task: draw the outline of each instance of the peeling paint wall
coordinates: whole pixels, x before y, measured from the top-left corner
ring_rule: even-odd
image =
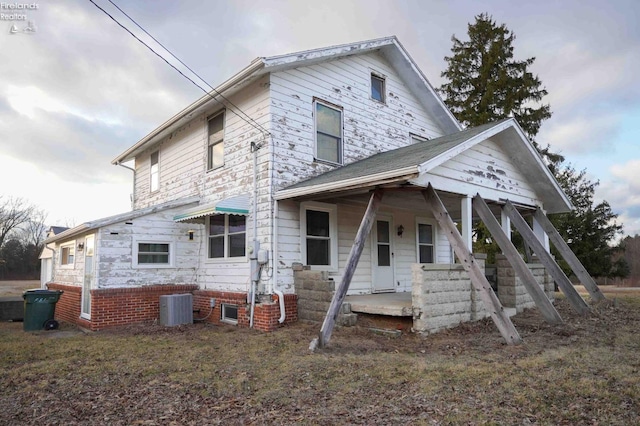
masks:
[[[527,202],[533,204],[533,200],[539,199],[532,187],[528,182],[528,178],[516,167],[503,148],[489,138],[430,171],[428,176],[442,178],[450,181],[449,187],[453,188],[460,184],[473,185],[474,191],[469,194],[474,194],[481,188],[491,192],[491,199],[507,198],[516,201]],[[440,185],[438,189],[447,189]]]
[[[404,146],[411,143],[410,133],[429,139],[442,136],[442,132],[402,81],[389,63],[377,51],[367,54],[346,57],[341,59],[273,73],[271,77],[271,106],[273,117],[273,134],[276,163],[275,188],[279,189],[329,170],[335,167],[314,161],[315,132],[313,112],[314,97],[342,107],[344,127],[344,164],[364,158],[376,153]],[[370,79],[372,72],[385,77],[385,104],[371,99]]]
[[[189,241],[188,232],[194,225],[174,222],[173,217],[180,209],[170,209],[158,213],[152,214],[100,228],[96,252],[97,261],[96,266],[98,276],[95,287],[100,288],[145,286],[163,284],[195,284],[197,279],[198,254],[199,240]],[[175,255],[172,267],[135,267],[133,263],[134,247],[139,241],[165,243],[170,243]]]

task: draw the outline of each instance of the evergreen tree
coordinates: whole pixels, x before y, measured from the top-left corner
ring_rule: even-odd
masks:
[[[542,155],[552,162],[563,161],[562,155],[549,152],[549,147],[540,149],[534,139],[543,121],[551,117],[550,104],[539,104],[544,96],[548,93],[537,76],[532,74],[529,68],[535,61],[534,57],[521,61],[515,60],[513,56],[515,35],[503,24],[498,26],[491,16],[484,13],[475,17],[475,23],[467,25],[469,40],[464,42],[452,35],[452,56],[445,57],[448,67],[440,75],[449,81],[439,88],[446,104],[460,122],[467,126],[472,127],[510,117],[514,117]]]
[[[594,194],[599,182],[586,179],[586,171],[577,172],[570,164],[559,169],[556,178],[576,209],[572,212],[550,215],[549,218],[574,253],[592,276],[613,277],[624,274],[624,265],[615,263],[613,257],[616,248],[609,245],[622,230],[622,226],[616,223],[617,217],[606,200],[595,205],[594,201]],[[566,272],[571,272],[567,266],[557,252],[555,257]]]

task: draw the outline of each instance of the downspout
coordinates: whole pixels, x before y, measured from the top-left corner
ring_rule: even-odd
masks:
[[[117,165],[132,171],[133,173],[133,185],[130,202],[131,202],[131,210],[134,210],[135,206],[135,197],[136,177],[136,171],[135,169],[125,165],[121,162],[117,162],[116,165]]]
[[[284,294],[277,286],[277,269],[276,271],[277,263],[277,250],[278,220],[279,214],[278,205],[278,201],[272,198],[273,208],[273,225],[272,242],[273,246],[272,248],[273,258],[272,262],[273,266],[272,273],[272,291],[278,295],[280,311],[279,323],[284,323],[286,316]]]

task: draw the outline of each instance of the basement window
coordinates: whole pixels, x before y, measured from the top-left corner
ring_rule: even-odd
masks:
[[[385,101],[385,80],[383,77],[376,75],[372,73],[371,76],[371,98],[379,102],[384,103]]]
[[[227,304],[223,303],[221,306],[221,321],[229,324],[238,325],[238,306],[236,305]]]

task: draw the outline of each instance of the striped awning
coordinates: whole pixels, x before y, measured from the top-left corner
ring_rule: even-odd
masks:
[[[248,195],[241,195],[222,200],[215,203],[201,205],[194,207],[174,216],[174,222],[183,222],[207,216],[221,214],[241,215],[246,216],[249,214],[250,201]]]

